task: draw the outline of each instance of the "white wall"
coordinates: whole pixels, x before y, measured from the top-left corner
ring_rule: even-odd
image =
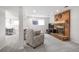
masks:
[[[0,49],[4,47],[5,45],[5,15],[4,8],[3,10],[0,6]]]
[[[79,44],[79,7],[75,7],[77,6],[73,7],[70,7],[71,11],[71,40],[74,42]]]

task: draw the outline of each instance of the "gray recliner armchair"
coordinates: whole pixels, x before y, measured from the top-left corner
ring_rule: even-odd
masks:
[[[29,29],[26,31],[26,35],[25,36],[27,45],[31,46],[31,47],[35,48],[39,46],[44,43],[44,35],[45,34],[41,33],[37,35],[35,35],[35,31],[31,29]]]

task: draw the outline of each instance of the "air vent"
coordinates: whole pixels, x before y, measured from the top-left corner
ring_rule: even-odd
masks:
[[[66,8],[70,6],[68,6],[63,7]]]

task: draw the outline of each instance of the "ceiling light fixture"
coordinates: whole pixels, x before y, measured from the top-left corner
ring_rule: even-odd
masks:
[[[60,10],[56,10],[57,14],[59,11]]]
[[[34,10],[33,9],[33,13],[36,13],[38,11]]]

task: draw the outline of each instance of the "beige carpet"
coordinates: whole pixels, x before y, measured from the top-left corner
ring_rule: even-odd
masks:
[[[40,46],[35,49],[32,48],[27,45],[24,45],[24,49],[15,49],[15,47],[13,46],[9,46],[9,45],[0,50],[2,52],[78,52],[79,50],[79,44],[74,43],[70,41],[62,42],[64,41],[59,40],[56,38],[48,34],[45,34],[44,44]],[[10,44],[11,44],[11,43],[10,42]]]

